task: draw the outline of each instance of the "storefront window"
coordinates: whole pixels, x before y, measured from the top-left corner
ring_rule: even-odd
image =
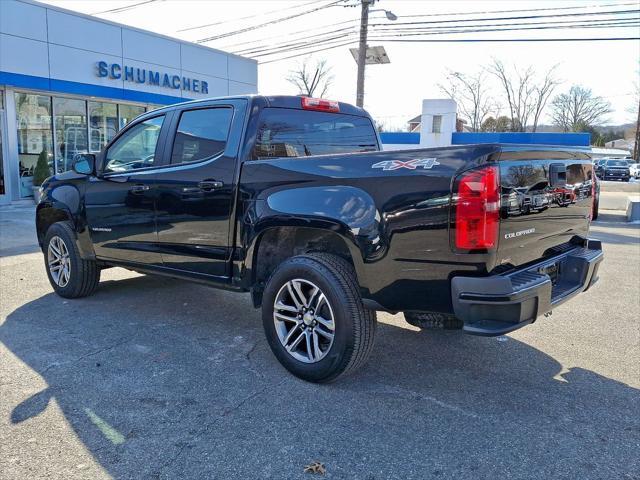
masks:
[[[57,172],[63,172],[71,169],[76,155],[80,153],[88,153],[87,130],[86,101],[76,99],[53,97],[53,105],[56,140],[56,147],[55,152]]]
[[[139,115],[145,112],[145,107],[136,106],[130,105],[125,105],[119,104],[119,123],[121,129],[132,120]]]
[[[89,132],[89,151],[93,153],[98,152],[114,137],[118,129],[117,105],[113,103],[95,102],[89,101],[88,106],[90,131]]]
[[[45,151],[49,158],[49,163],[52,168],[52,154],[53,148],[52,133],[51,96],[16,93],[15,95],[19,162],[20,186],[20,198],[33,196],[32,187],[33,174],[39,155]]]

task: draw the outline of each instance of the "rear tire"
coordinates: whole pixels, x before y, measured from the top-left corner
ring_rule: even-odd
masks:
[[[55,292],[63,298],[79,298],[92,294],[97,287],[100,279],[100,269],[95,261],[82,259],[77,247],[74,231],[68,222],[58,222],[50,226],[46,233],[43,245],[44,261],[49,281]]]
[[[309,382],[324,383],[334,381],[340,376],[352,373],[365,363],[373,347],[376,328],[376,312],[365,308],[361,299],[355,273],[352,266],[342,258],[331,254],[313,253],[290,258],[280,264],[268,281],[263,295],[262,310],[263,325],[268,342],[275,356],[286,369],[296,376]]]

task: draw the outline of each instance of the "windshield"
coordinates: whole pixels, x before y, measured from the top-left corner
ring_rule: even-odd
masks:
[[[625,161],[621,160],[610,160],[606,162],[607,167],[608,166],[619,167],[627,167],[628,165],[629,164]]]
[[[256,142],[253,153],[254,159],[281,157],[298,157],[316,155],[374,151],[378,151],[378,145],[374,127],[368,118],[352,115],[303,110],[276,108],[266,108],[261,113]]]

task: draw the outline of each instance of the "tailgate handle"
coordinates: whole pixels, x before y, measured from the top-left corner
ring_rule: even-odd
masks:
[[[558,187],[566,185],[566,165],[562,163],[554,163],[550,165],[549,172],[549,182],[551,187]]]

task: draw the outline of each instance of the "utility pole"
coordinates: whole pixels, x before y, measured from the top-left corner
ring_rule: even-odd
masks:
[[[360,32],[358,56],[357,85],[356,105],[362,108],[364,103],[364,93],[365,71],[367,40],[368,18],[370,5],[375,0],[361,0],[361,17]]]

